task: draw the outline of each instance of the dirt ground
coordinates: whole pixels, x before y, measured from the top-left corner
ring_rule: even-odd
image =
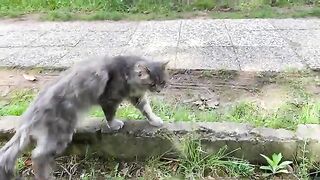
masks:
[[[293,98],[291,85],[301,86],[316,98],[320,98],[320,87],[319,72],[311,72],[271,73],[244,72],[226,71],[204,71],[170,70],[171,78],[168,87],[159,94],[155,94],[168,101],[180,104],[185,103],[200,103],[206,101],[207,105],[218,108],[233,103],[243,101],[250,101],[255,102],[265,108],[276,108],[280,106],[289,99]],[[59,71],[36,69],[29,70],[13,69],[0,69],[0,100],[5,101],[12,91],[20,89],[33,89],[37,91],[54,79],[59,75]],[[28,80],[28,78],[35,78],[35,81]]]

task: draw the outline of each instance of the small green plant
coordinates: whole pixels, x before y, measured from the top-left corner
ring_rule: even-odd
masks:
[[[301,154],[297,157],[296,164],[296,168],[295,173],[299,179],[311,179],[310,175],[311,176],[314,175],[318,176],[320,174],[320,170],[319,163],[318,163],[311,157],[310,156],[310,152],[307,148],[307,141],[304,141],[304,143],[300,153],[297,154]]]
[[[15,91],[10,94],[10,102],[4,105],[0,105],[0,116],[11,115],[16,115],[16,116],[20,115],[26,110],[33,98],[35,93],[31,90],[22,90],[18,91]]]
[[[245,176],[247,177],[253,174],[254,168],[250,163],[244,160],[230,157],[231,154],[237,150],[237,149],[227,153],[227,146],[225,146],[220,149],[215,153],[209,153],[204,150],[201,144],[201,140],[197,140],[192,137],[187,137],[176,145],[180,154],[180,156],[178,160],[179,164],[178,171],[181,174],[185,175],[185,179],[198,179],[203,178],[209,175],[215,174],[219,172],[225,172],[226,175],[232,177],[238,177]]]
[[[288,173],[290,172],[286,169],[288,165],[292,164],[292,161],[285,161],[281,163],[280,162],[282,158],[283,157],[281,153],[278,154],[273,154],[271,159],[268,157],[262,154],[259,154],[264,158],[265,158],[268,164],[268,166],[261,166],[260,169],[269,171],[272,173],[268,175],[274,175],[282,173]]]
[[[26,158],[22,157],[18,158],[18,159],[16,163],[16,168],[17,166],[16,170],[16,174],[17,172],[18,174],[22,172],[26,167],[25,162]]]

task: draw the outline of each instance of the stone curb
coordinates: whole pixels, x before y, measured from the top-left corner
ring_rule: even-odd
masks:
[[[167,135],[174,135],[173,137],[181,137],[187,134],[192,134],[201,139],[204,149],[208,152],[212,153],[216,152],[222,147],[227,146],[229,151],[237,150],[232,155],[238,158],[243,158],[251,162],[258,163],[264,162],[260,154],[270,155],[281,152],[285,159],[296,160],[300,158],[303,151],[309,151],[308,156],[313,158],[315,161],[320,162],[319,153],[320,155],[320,125],[311,124],[303,125],[299,125],[295,132],[283,129],[257,128],[247,124],[224,122],[200,122],[196,123],[188,122],[183,122],[167,123],[161,128],[152,127],[145,121],[125,121],[125,127],[118,132],[110,132],[105,129],[103,120],[98,118],[87,118],[79,123],[72,142],[65,154],[72,154],[83,155],[94,152],[107,158],[115,158],[125,160],[134,160],[138,159],[143,160],[151,156],[156,156],[165,154],[169,152],[174,152],[175,147],[173,142],[166,137],[172,137]],[[0,118],[0,139],[3,143],[9,140],[20,123],[19,116],[6,116]]]

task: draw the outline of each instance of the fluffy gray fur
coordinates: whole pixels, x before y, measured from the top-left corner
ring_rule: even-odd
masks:
[[[48,179],[51,172],[51,168],[50,164],[54,161],[54,157],[63,152],[72,138],[78,120],[82,117],[81,113],[85,112],[95,105],[100,105],[104,111],[108,127],[113,130],[117,130],[123,127],[123,122],[114,118],[117,107],[124,99],[130,100],[147,118],[150,124],[156,126],[160,126],[164,123],[160,118],[153,113],[149,104],[145,96],[145,91],[159,92],[166,84],[168,75],[166,69],[167,63],[161,62],[152,62],[136,56],[117,56],[115,57],[102,57],[89,60],[80,63],[63,73],[58,79],[41,91],[35,100],[21,117],[23,122],[9,142],[2,147],[0,151],[0,180],[6,180],[13,177],[14,164],[17,158],[30,142],[34,140],[36,142],[36,146],[32,153],[33,167],[36,179]]]

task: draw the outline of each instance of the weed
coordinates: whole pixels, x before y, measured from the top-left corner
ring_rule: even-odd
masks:
[[[282,159],[282,154],[281,153],[277,154],[273,154],[271,159],[268,157],[262,154],[260,155],[264,158],[265,158],[268,164],[268,166],[260,166],[260,169],[264,170],[269,171],[272,173],[268,175],[274,175],[282,173],[289,173],[287,169],[286,169],[288,165],[292,164],[292,161],[284,161],[281,163],[280,163]]]
[[[301,113],[299,118],[299,122],[303,124],[317,124],[319,123],[320,111],[320,103],[318,102],[314,102],[316,103],[308,103],[301,108]]]
[[[233,121],[242,123],[247,122],[251,122],[257,125],[263,125],[260,123],[263,123],[265,118],[265,115],[260,107],[253,103],[249,102],[240,102],[230,109],[229,112],[226,113],[225,117],[232,120]]]
[[[194,5],[197,9],[202,10],[210,10],[214,8],[215,8],[215,1],[209,0],[197,0],[193,3],[193,7]]]
[[[320,169],[318,164],[313,159],[308,156],[310,156],[310,152],[307,149],[307,142],[305,141],[302,148],[300,155],[298,156],[297,163],[297,168],[295,173],[296,173],[298,178],[301,179],[308,179],[312,178],[310,176],[316,175],[320,173]]]
[[[128,16],[127,15],[120,12],[109,12],[103,11],[99,11],[97,12],[84,17],[85,20],[112,20],[116,21],[124,19]]]
[[[19,174],[20,173],[26,168],[25,163],[26,158],[25,157],[22,157],[18,158],[18,159],[16,163],[16,167],[15,165],[16,169],[16,173]]]
[[[254,169],[252,165],[245,161],[240,159],[230,158],[229,155],[235,151],[227,153],[227,147],[222,148],[216,153],[208,153],[204,151],[202,147],[201,140],[196,140],[193,138],[188,137],[184,139],[177,146],[176,144],[179,154],[179,160],[178,158],[179,163],[178,172],[184,175],[186,179],[196,179],[205,177],[214,174],[214,175],[220,172],[225,172],[225,175],[234,176],[232,177],[243,176],[248,176],[252,175]]]
[[[74,14],[70,12],[62,11],[56,10],[58,11],[52,11],[48,13],[48,14],[41,18],[44,20],[48,20],[55,21],[53,20],[69,21],[74,19]]]
[[[26,109],[29,105],[29,104],[32,100],[34,96],[34,91],[30,90],[19,90],[21,91],[16,91],[12,92],[10,98],[11,96],[10,101],[8,104],[4,105],[0,108],[0,116],[11,115],[15,115],[17,116],[22,114]]]

